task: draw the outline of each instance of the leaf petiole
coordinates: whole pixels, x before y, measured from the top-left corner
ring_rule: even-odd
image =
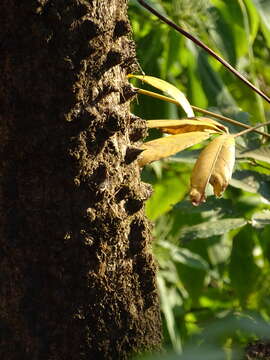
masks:
[[[231,123],[238,126],[246,128],[247,130],[255,132],[270,138],[270,134],[267,133],[262,131],[257,130],[250,126],[219,114],[214,113],[207,110],[202,109],[198,107],[191,105],[192,109],[199,112],[216,118],[223,121]],[[169,97],[156,93],[146,90],[138,88],[133,88],[136,92],[140,94],[149,96],[178,105],[180,104],[175,100]],[[262,124],[264,125],[257,126],[259,127],[268,124],[266,123]]]

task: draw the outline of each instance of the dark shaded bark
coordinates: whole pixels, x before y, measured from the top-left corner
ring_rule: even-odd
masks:
[[[261,340],[251,343],[246,347],[245,352],[244,360],[269,360],[270,358],[270,342]]]
[[[132,95],[124,76],[133,69],[135,56],[134,45],[128,36],[130,29],[126,13],[126,0],[30,0],[26,1],[2,0],[0,4],[0,132],[0,261],[0,358],[4,360],[43,359],[128,359],[131,353],[158,348],[160,341],[160,319],[155,280],[155,265],[148,248],[150,240],[149,224],[143,213],[144,201],[150,194],[149,188],[141,182],[138,166],[127,149],[145,134],[144,122],[129,115],[129,100]]]

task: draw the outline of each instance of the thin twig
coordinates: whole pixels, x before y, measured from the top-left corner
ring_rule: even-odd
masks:
[[[247,129],[253,129],[252,127],[246,124],[239,122],[236,120],[226,117],[222,115],[211,112],[207,110],[202,109],[198,107],[194,106],[191,105],[192,109],[196,111],[216,118],[223,121],[231,123],[238,126],[243,127]],[[168,102],[178,105],[179,105],[179,102],[169,97],[159,94],[146,90],[138,88],[134,88],[134,90],[138,93],[149,96]],[[270,134],[267,133],[262,131],[257,130],[253,130],[256,132],[261,135],[265,136],[270,137]]]
[[[180,33],[185,36],[196,44],[203,49],[209,54],[222,64],[230,71],[241,80],[248,86],[261,96],[269,103],[270,103],[270,98],[262,91],[254,85],[248,80],[231,65],[225,60],[201,41],[186,31],[164,16],[154,9],[143,0],[138,0],[139,3],[145,8],[156,16],[161,20],[171,27],[173,28]]]
[[[255,126],[248,129],[242,131],[236,134],[234,134],[234,138],[235,137],[241,136],[252,131],[256,131],[254,130],[260,127],[267,126],[265,125],[270,125],[270,121],[267,122],[258,124]]]

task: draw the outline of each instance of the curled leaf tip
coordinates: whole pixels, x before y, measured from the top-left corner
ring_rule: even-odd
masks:
[[[205,195],[200,193],[197,189],[193,188],[190,192],[190,197],[192,204],[192,205],[197,206],[198,206],[202,203],[206,201]]]
[[[209,183],[213,186],[214,194],[217,197],[221,197],[223,193],[227,187],[231,176],[228,174],[227,176],[226,173],[223,177],[221,174],[213,174],[210,179]]]

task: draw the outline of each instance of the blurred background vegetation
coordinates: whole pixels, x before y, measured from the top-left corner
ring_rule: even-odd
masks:
[[[169,159],[156,162],[144,168],[142,175],[144,181],[152,184],[154,192],[146,207],[147,215],[155,223],[153,249],[159,265],[158,281],[164,328],[164,348],[173,352],[169,355],[162,354],[162,359],[198,359],[202,360],[243,359],[244,348],[255,339],[270,339],[270,147],[259,134],[251,133],[237,139],[237,160],[232,180],[222,199],[215,199],[209,190],[207,202],[198,207],[193,207],[188,200],[189,180],[192,167],[199,151],[199,147],[178,154]],[[145,74],[159,77],[172,83],[185,93],[191,104],[232,118],[248,124],[254,124],[270,119],[270,106],[229,72],[190,41],[161,22],[138,4],[136,0],[129,0],[129,14],[137,47],[138,60]],[[204,42],[228,61],[266,94],[270,95],[270,0],[148,0],[149,4]],[[145,119],[175,119],[184,117],[182,110],[174,105],[141,95],[134,104],[133,113]],[[156,130],[149,134],[150,138],[161,136]],[[136,81],[136,87],[147,88],[145,84]],[[232,133],[242,129],[229,126]]]

